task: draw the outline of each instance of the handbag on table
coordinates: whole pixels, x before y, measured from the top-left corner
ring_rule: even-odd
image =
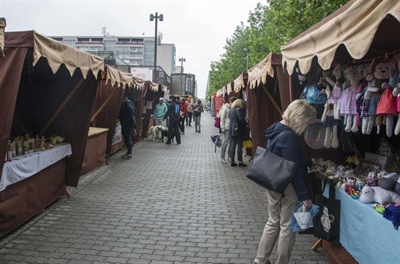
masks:
[[[287,186],[291,181],[295,174],[298,168],[299,163],[297,162],[291,161],[277,155],[271,151],[276,141],[282,134],[287,133],[286,131],[283,131],[277,135],[272,142],[268,145],[267,149],[257,146],[252,165],[249,170],[246,176],[251,180],[263,187],[269,190],[274,191],[280,193],[284,196],[284,191]]]
[[[319,211],[314,220],[314,236],[328,241],[336,245],[339,245],[340,239],[340,207],[341,203],[339,199],[338,201],[335,196],[335,188],[333,182],[330,182],[329,191],[329,198],[324,197],[323,194],[328,180],[324,180],[324,184],[322,194],[316,199],[316,203],[319,207]]]

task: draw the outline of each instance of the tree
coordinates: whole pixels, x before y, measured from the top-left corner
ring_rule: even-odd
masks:
[[[348,2],[348,0],[267,0],[267,5],[257,4],[256,8],[250,13],[247,21],[249,25],[244,27],[243,22],[237,27],[231,38],[227,38],[224,48],[225,52],[221,57],[220,61],[211,61],[210,86],[206,96],[210,96],[225,85],[238,77],[245,70],[245,54],[242,49],[249,48],[249,66],[254,65],[263,59],[270,53],[280,53],[281,46],[288,42]]]

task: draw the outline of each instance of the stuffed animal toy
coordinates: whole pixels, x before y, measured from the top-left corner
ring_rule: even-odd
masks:
[[[400,196],[395,193],[391,191],[386,190],[378,186],[367,186],[367,185],[363,187],[361,194],[359,198],[360,202],[365,203],[369,203],[376,202],[381,204],[394,203],[400,203]]]
[[[340,100],[340,114],[345,116],[345,125],[346,123],[345,131],[348,132],[352,131],[353,132],[358,132],[357,119],[357,105],[356,96],[360,81],[362,80],[363,76],[360,74],[356,65],[351,65],[346,68],[344,72],[344,76],[346,80],[346,89],[342,93]]]
[[[386,126],[386,136],[391,137],[393,133],[394,121],[394,116],[397,115],[396,98],[393,94],[393,87],[395,87],[400,80],[400,78],[393,77],[396,69],[396,64],[394,60],[390,60],[388,64],[389,68],[389,83],[385,81],[382,85],[382,88],[384,91],[380,98],[377,108],[377,116],[383,115],[382,116],[386,122],[384,122]]]
[[[383,115],[377,115],[377,110],[380,99],[383,92],[382,85],[384,82],[388,82],[390,77],[393,73],[393,67],[391,66],[389,61],[383,61],[378,63],[375,67],[374,74],[373,72],[374,79],[371,84],[371,89],[375,89],[378,91],[372,95],[370,106],[368,113],[372,116],[376,116],[375,121],[375,123],[377,127],[377,134],[381,133],[380,132],[380,127],[383,123]]]
[[[340,88],[335,90],[335,94],[333,95],[328,85],[325,90],[329,101],[326,102],[323,114],[321,118],[325,128],[325,133],[324,148],[337,148],[339,145],[338,134],[337,130],[340,123],[340,118],[338,112],[335,116],[337,109],[337,103],[341,93],[342,92]]]
[[[384,176],[378,180],[378,185],[382,188],[386,190],[395,192],[396,194],[400,195],[400,180],[399,175],[395,173],[391,173]]]

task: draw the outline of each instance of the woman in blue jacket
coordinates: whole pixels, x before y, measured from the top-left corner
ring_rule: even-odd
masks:
[[[264,136],[269,140],[272,140],[283,131],[287,131],[276,140],[276,142],[271,151],[277,155],[286,159],[299,163],[299,169],[284,191],[285,195],[284,197],[279,193],[267,190],[268,216],[268,220],[265,226],[259,245],[257,255],[255,261],[256,264],[266,264],[270,263],[269,258],[274,247],[278,240],[275,264],[285,264],[289,262],[291,253],[295,240],[295,234],[290,230],[291,217],[296,201],[301,201],[307,210],[311,209],[312,204],[309,198],[306,184],[307,168],[312,165],[311,161],[307,159],[302,135],[306,128],[316,120],[316,113],[315,109],[303,100],[294,100],[288,107],[282,115],[282,121],[275,123],[265,130]]]

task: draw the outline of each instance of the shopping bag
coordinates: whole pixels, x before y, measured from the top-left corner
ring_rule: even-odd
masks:
[[[337,200],[335,196],[335,188],[333,182],[330,182],[329,191],[329,198],[324,197],[323,195],[327,182],[325,179],[323,189],[321,195],[316,198],[316,203],[319,207],[319,213],[315,217],[313,222],[314,226],[314,236],[328,241],[335,245],[339,245],[340,241],[340,214],[341,204],[340,200]]]
[[[295,213],[294,211],[294,216],[300,228],[304,230],[313,226],[312,221],[311,212],[307,211],[306,211],[304,206],[301,206]]]
[[[308,229],[312,227],[313,227],[313,218],[317,215],[319,211],[319,207],[317,205],[313,204],[311,208],[308,212],[310,213],[311,217],[311,218],[308,223],[307,227],[303,226],[301,227],[296,219],[295,214],[296,213],[301,212],[301,210],[304,210],[304,207],[301,202],[297,202],[295,206],[294,212],[291,216],[291,223],[290,228],[292,232],[303,232]],[[304,227],[306,228],[301,228]]]

